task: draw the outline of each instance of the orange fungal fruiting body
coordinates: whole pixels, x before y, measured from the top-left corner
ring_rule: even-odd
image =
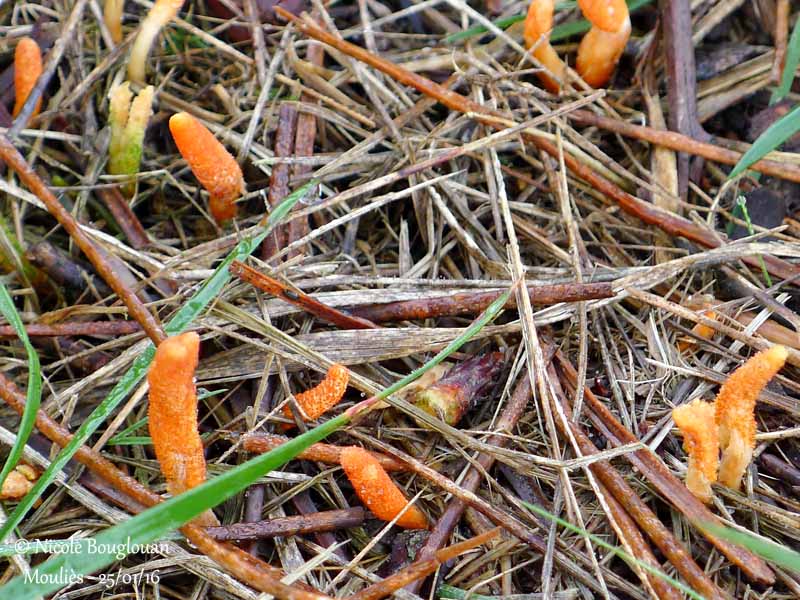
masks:
[[[183,4],[184,0],[156,0],[142,22],[132,47],[128,65],[128,80],[144,83],[147,59],[152,45],[162,28],[168,24],[177,14]]]
[[[193,173],[210,195],[209,206],[212,216],[220,224],[236,216],[236,199],[240,197],[244,191],[244,181],[241,169],[235,159],[204,125],[188,113],[182,112],[172,116],[169,121],[170,130],[180,153],[189,165]]]
[[[554,93],[558,93],[560,86],[559,81],[563,81],[566,67],[549,42],[549,35],[552,28],[554,5],[554,0],[532,0],[525,20],[523,36],[527,48],[533,48],[533,55],[556,79],[545,73],[538,74],[546,89]]]
[[[576,69],[586,82],[593,87],[603,86],[609,80],[621,56],[630,35],[631,27],[628,8],[624,0],[579,0],[578,4],[587,20],[592,24],[591,29],[581,41],[577,52]],[[552,28],[554,0],[532,0],[524,23],[524,37],[527,48],[534,48],[533,54],[559,81],[563,81],[565,66],[549,42],[549,33]],[[559,82],[544,74],[539,76],[548,90],[555,93],[559,92]]]
[[[349,380],[349,369],[339,364],[334,364],[329,368],[325,377],[318,385],[311,389],[294,396],[297,404],[305,415],[304,420],[309,421],[316,419],[340,402],[346,390]],[[288,404],[284,409],[284,415],[288,418],[292,419],[292,412]]]
[[[31,37],[24,37],[18,43],[15,50],[14,67],[15,101],[13,116],[17,116],[34,87],[43,70],[41,50],[36,42]],[[38,115],[41,105],[41,98],[39,98],[31,117]]]
[[[756,424],[754,411],[757,398],[759,394],[769,381],[783,366],[788,356],[788,351],[784,346],[776,345],[753,356],[731,374],[718,393],[716,400],[716,422],[719,428],[719,439],[722,452],[722,457],[719,474],[719,482],[734,489],[738,489],[743,475],[751,460],[755,444]]]
[[[408,501],[400,489],[396,486],[375,456],[360,447],[345,447],[341,453],[341,465],[348,479],[351,483],[357,495],[370,511],[382,520],[391,521],[409,505]],[[428,521],[422,512],[415,506],[409,506],[396,523],[402,527],[410,529],[428,529]]]
[[[696,496],[704,502],[708,503],[712,496],[711,484],[717,481],[717,473],[719,462],[719,445],[718,430],[715,420],[715,405],[698,399],[691,403],[676,407],[671,413],[676,425],[684,436],[684,448],[688,457],[688,468],[686,482],[688,489]]]
[[[158,347],[148,375],[149,395],[148,425],[156,455],[166,480],[169,493],[177,495],[206,481],[206,465],[201,438],[198,431],[197,398],[194,378],[199,356],[199,336],[192,331],[165,339]],[[208,512],[205,517],[201,516],[202,521],[209,525],[213,516]]]
[[[577,52],[576,69],[585,81],[593,87],[600,87],[608,82],[620,58],[630,36],[631,28],[628,9],[624,0],[579,0],[579,5],[585,17],[592,25],[591,29],[581,41]]]
[[[696,323],[691,330],[693,334],[699,338],[706,340],[710,340],[717,331],[712,327],[703,323]],[[696,345],[696,340],[690,337],[686,337],[678,341],[677,346],[679,351],[684,352]],[[703,316],[709,319],[716,321],[717,319],[717,313],[712,310],[707,310],[703,312]]]
[[[122,25],[122,21],[124,5],[124,0],[106,0],[104,6],[103,17],[112,39],[114,43],[119,44],[122,40],[123,36]]]

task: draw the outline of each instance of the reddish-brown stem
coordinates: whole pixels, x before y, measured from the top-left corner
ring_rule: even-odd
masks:
[[[618,505],[609,501],[609,507],[618,525],[622,527],[627,539],[639,559],[658,569],[659,565],[646,542],[640,537],[636,524],[644,531],[675,567],[693,589],[709,599],[722,600],[726,598],[693,559],[691,555],[632,488],[628,484],[622,475],[606,460],[593,462],[589,468],[609,492]],[[562,419],[556,419],[557,425],[565,437],[571,435],[583,455],[593,455],[600,452],[581,427],[572,418],[572,411],[561,388],[554,366],[550,365],[548,370],[560,403],[568,419],[569,433]],[[660,598],[682,598],[682,593],[661,578],[649,574],[648,581],[658,593]],[[635,523],[624,517],[629,515]]]
[[[278,6],[275,11],[284,18],[293,22],[303,33],[379,70],[401,83],[413,87],[422,93],[437,100],[449,108],[467,114],[473,114],[476,119],[495,128],[507,127],[508,116],[484,106],[470,99],[444,87],[416,73],[411,72],[360,47],[340,39],[320,29],[306,20],[295,17]],[[565,164],[578,178],[582,179],[595,189],[615,201],[620,208],[648,224],[655,225],[671,235],[683,237],[706,247],[715,248],[726,241],[722,234],[715,235],[695,223],[636,198],[596,173],[568,153],[563,153]],[[744,259],[746,263],[760,269],[764,263],[771,274],[786,279],[800,274],[800,269],[773,256],[764,256]],[[555,158],[559,158],[562,154],[556,146],[548,140],[528,132],[522,132],[523,137]]]
[[[161,342],[166,336],[159,322],[148,310],[135,293],[122,282],[113,268],[105,252],[95,245],[82,229],[76,220],[63,206],[39,177],[5,135],[0,135],[0,157],[10,168],[14,170],[26,186],[44,203],[51,215],[55,217],[92,263],[99,274],[125,304],[132,318],[138,322],[155,345]]]
[[[242,581],[262,591],[286,600],[330,600],[328,596],[316,592],[307,587],[291,586],[281,583],[283,572],[259,560],[255,559],[235,546],[218,542],[206,533],[202,527],[188,523],[179,528],[193,545]],[[161,503],[161,498],[133,478],[124,473],[97,452],[85,446],[80,446],[73,457],[96,475],[139,504],[149,507]],[[49,440],[63,448],[71,442],[73,436],[64,428],[39,409],[36,418],[36,426]],[[0,397],[21,416],[25,408],[25,397],[10,380],[0,374]]]
[[[342,329],[374,329],[378,326],[363,318],[350,316],[320,302],[303,292],[294,290],[285,284],[258,271],[239,261],[234,261],[230,266],[231,274],[261,290],[282,299],[291,304],[297,306],[303,310]]]
[[[625,455],[631,462],[656,489],[659,493],[677,509],[721,552],[751,580],[768,585],[774,582],[775,578],[774,574],[764,561],[748,550],[718,537],[707,530],[706,524],[720,524],[719,519],[676,478],[657,455],[648,450],[638,450]],[[637,443],[637,438],[617,420],[609,410],[588,388],[584,388],[584,399],[591,410],[589,415],[596,427],[615,445]],[[577,373],[572,365],[561,353],[557,351],[558,364],[568,384],[574,388],[577,381]]]
[[[317,121],[316,116],[302,111],[298,116],[297,123],[294,153],[296,157],[309,157],[313,156],[315,142],[317,130]],[[308,234],[309,228],[307,216],[302,216],[292,220],[289,224],[289,245]],[[310,43],[307,49],[306,58],[313,65],[322,66],[324,59],[324,47],[318,43]],[[296,179],[310,173],[312,169],[311,165],[297,164],[293,170],[293,178]],[[288,258],[292,258],[304,253],[304,249],[301,247],[290,251]],[[301,100],[305,103],[310,103],[315,101],[313,97],[308,94],[303,94]]]
[[[242,447],[245,451],[255,453],[265,453],[287,442],[289,438],[280,435],[261,433],[253,433],[242,436]],[[341,447],[329,444],[316,443],[296,455],[297,459],[316,461],[328,464],[340,464]],[[402,471],[408,469],[403,463],[389,456],[375,453],[376,457],[386,471]]]
[[[140,221],[118,188],[101,187],[96,189],[97,194],[111,213],[120,228],[132,247],[136,249],[141,249],[147,246],[150,242],[144,229]]]
[[[781,81],[784,68],[784,64],[787,50],[787,43],[789,30],[790,0],[777,0],[776,7],[776,16],[774,38],[774,44],[775,48],[774,57],[771,73],[771,80],[773,84],[779,85]]]
[[[393,593],[409,583],[420,580],[437,569],[441,564],[456,557],[465,552],[492,540],[500,534],[500,528],[495,528],[489,531],[436,552],[432,558],[416,562],[391,576],[371,585],[350,597],[350,600],[379,600]]]
[[[207,527],[205,532],[218,541],[245,540],[256,540],[274,537],[287,537],[301,534],[326,532],[356,527],[363,523],[368,513],[361,507],[346,509],[317,512],[312,514],[283,517],[260,521],[239,523],[221,526]]]
[[[703,139],[707,136],[700,123],[697,110],[696,77],[694,46],[692,39],[692,14],[689,0],[660,0],[659,4],[661,9],[663,30],[663,41],[666,57],[666,66],[668,85],[668,98],[670,109],[668,117],[671,130],[695,139]],[[679,193],[682,199],[687,199],[689,173],[689,158],[687,154],[678,154],[678,167]]]
[[[278,122],[275,135],[274,152],[275,158],[284,158],[292,156],[297,123],[297,111],[291,103],[282,103],[278,112]],[[276,206],[290,193],[290,165],[283,161],[273,165],[268,196],[268,201],[271,208]],[[274,229],[262,244],[262,259],[267,260],[271,259],[276,253],[287,245],[288,235],[286,227],[280,226]]]
[[[498,447],[504,447],[508,441],[507,435],[512,432],[517,422],[524,412],[531,395],[531,388],[529,378],[526,371],[520,375],[520,379],[496,424],[495,430],[499,435],[493,436],[486,442]],[[417,562],[431,560],[437,551],[444,546],[458,523],[467,506],[466,502],[458,498],[453,498],[433,528],[426,542],[417,555]],[[495,457],[487,453],[481,453],[476,457],[476,461],[480,468],[474,466],[470,468],[462,480],[460,485],[463,489],[474,493],[484,478],[483,473],[490,470],[495,461]],[[405,588],[412,593],[417,593],[422,585],[422,580],[418,579]]]
[[[432,298],[422,298],[413,300],[358,306],[349,310],[350,314],[374,323],[431,318],[445,316],[468,315],[478,314],[502,294],[502,290],[488,292],[467,292]],[[573,302],[614,297],[612,283],[600,282],[583,284],[573,283],[549,285],[532,284],[528,286],[529,297],[534,304],[548,305],[563,302]],[[516,298],[512,296],[505,305],[506,308],[516,308]]]
[[[640,140],[681,152],[698,156],[721,163],[733,165],[737,163],[741,157],[741,153],[698,140],[689,136],[674,132],[656,129],[649,127],[636,125],[622,120],[614,119],[583,110],[578,109],[566,115],[569,119],[582,125],[597,127],[635,139]],[[771,160],[761,160],[753,164],[750,168],[765,174],[800,183],[800,167],[792,164],[775,162]]]
[[[141,326],[133,321],[88,321],[84,322],[69,322],[50,325],[44,324],[29,324],[25,326],[26,333],[32,337],[86,336],[117,336],[131,334],[141,331]],[[0,337],[17,337],[13,327],[3,324],[0,328]]]

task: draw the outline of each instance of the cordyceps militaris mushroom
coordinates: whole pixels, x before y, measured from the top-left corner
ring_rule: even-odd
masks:
[[[128,65],[128,79],[132,81],[141,82],[145,81],[146,62],[152,45],[162,28],[176,16],[185,0],[156,0],[152,7],[141,24],[140,30],[133,45]]]
[[[339,364],[333,364],[328,370],[326,376],[318,385],[304,392],[295,395],[296,404],[302,412],[303,421],[313,421],[319,417],[341,401],[349,382],[349,369]],[[285,417],[292,419],[292,410],[287,404],[283,410]],[[286,425],[287,430],[294,425]]]
[[[123,36],[122,27],[122,20],[124,4],[124,0],[105,0],[103,14],[104,21],[114,43],[119,44],[122,40]]]
[[[199,336],[192,331],[168,338],[157,347],[154,359],[147,376],[149,387],[148,425],[155,452],[165,478],[169,493],[175,496],[206,481],[206,463],[203,452],[203,445],[198,431],[197,400],[194,378],[199,356]],[[210,510],[197,517],[196,522],[203,525],[219,525],[217,520]]]
[[[591,23],[591,29],[582,40],[577,51],[576,69],[586,83],[594,87],[599,87],[608,82],[623,52],[630,35],[631,29],[628,9],[625,0],[577,0],[584,17]],[[532,0],[525,22],[524,37],[528,49],[534,47],[533,55],[554,75],[561,80],[566,69],[549,42],[549,33],[552,27],[554,0]],[[559,83],[547,74],[539,75],[546,88],[552,92],[559,92]]]
[[[140,166],[145,132],[152,113],[152,103],[154,92],[153,86],[148,86],[141,90],[137,97],[133,98],[128,81],[114,87],[109,94],[110,105],[109,114],[109,121],[111,136],[109,151],[108,172],[113,175],[125,175],[132,176],[137,174]],[[124,191],[131,196],[135,189],[135,184],[129,183],[124,186]]]
[[[671,413],[675,424],[682,433],[684,438],[683,445],[688,457],[688,467],[686,481],[687,488],[696,496],[704,502],[708,503],[712,496],[711,484],[717,481],[717,474],[719,462],[719,443],[718,430],[715,419],[715,405],[698,399],[690,403],[676,407]]]
[[[209,193],[209,210],[219,225],[233,218],[237,211],[235,201],[243,194],[245,187],[242,171],[236,160],[203,124],[185,111],[172,116],[169,121],[169,128],[180,153],[187,162],[195,176]]]
[[[31,37],[24,37],[18,43],[15,50],[14,65],[15,105],[12,113],[15,118],[21,110],[43,70],[41,51],[38,44]],[[39,113],[42,101],[40,97],[31,116],[35,116]]]
[[[533,48],[533,55],[547,70],[551,75],[540,72],[539,77],[544,85],[550,92],[558,93],[560,89],[560,82],[563,81],[566,68],[564,64],[548,41],[552,27],[554,7],[554,0],[532,0],[525,20],[523,37],[527,48]]]
[[[628,9],[625,0],[577,0],[585,17],[592,25],[590,30],[581,41],[577,52],[576,69],[586,83],[593,87],[600,87],[608,82],[623,52],[631,33],[631,27]]]
[[[347,447],[342,449],[340,459],[342,467],[355,492],[368,509],[379,518],[386,521],[394,520],[404,509],[406,509],[396,522],[399,526],[410,529],[427,529],[429,525],[427,518],[416,506],[410,506],[408,501],[402,492],[392,480],[377,458],[369,452],[359,447]]]
[[[731,374],[720,390],[715,401],[716,407],[716,422],[719,428],[719,438],[722,454],[719,475],[719,482],[733,489],[739,489],[743,474],[750,463],[755,445],[756,423],[754,411],[757,398],[761,391],[783,366],[788,356],[788,351],[784,346],[776,345],[753,356]]]

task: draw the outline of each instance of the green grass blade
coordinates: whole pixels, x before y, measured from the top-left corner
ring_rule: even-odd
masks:
[[[585,18],[575,22],[562,24],[553,28],[550,38],[550,42],[556,42],[590,30],[590,24]],[[488,32],[486,26],[478,25],[462,31],[454,33],[444,38],[443,43],[450,44]],[[516,23],[525,19],[525,15],[515,15],[498,19],[492,22],[500,29],[505,29]],[[630,14],[655,0],[627,0]],[[574,9],[578,3],[569,1],[560,3],[555,6],[556,11]]]
[[[785,63],[780,84],[772,93],[770,100],[771,105],[780,101],[788,95],[790,91],[800,59],[800,19],[798,19],[795,24],[793,31],[787,46],[787,50],[785,58]]]
[[[0,488],[10,472],[20,460],[25,445],[32,431],[41,400],[41,388],[42,384],[39,358],[28,337],[25,329],[11,297],[5,285],[0,282],[0,312],[13,328],[25,348],[28,361],[28,380],[26,396],[26,406],[19,427],[15,441],[0,474]],[[0,536],[0,540],[4,539],[7,535]]]
[[[582,529],[567,521],[562,519],[540,507],[524,501],[521,501],[524,506],[536,514],[552,521],[563,527],[588,539],[593,543],[610,551],[624,560],[637,565],[647,572],[667,582],[688,596],[697,600],[705,600],[703,596],[681,582],[669,576],[660,570],[638,559],[622,549],[607,542],[601,538]]]
[[[19,524],[47,486],[51,484],[57,474],[88,439],[145,376],[156,349],[150,344],[141,354],[109,394],[85,420],[74,435],[71,441],[56,457],[34,485],[30,492],[21,500],[14,511],[0,529],[0,540],[5,539],[12,530]],[[221,291],[230,278],[228,267],[235,260],[243,260],[253,252],[266,237],[272,229],[284,219],[291,209],[317,182],[312,180],[291,194],[271,212],[261,232],[252,237],[241,240],[234,249],[222,262],[192,297],[175,314],[165,328],[170,335],[178,334],[191,323]]]
[[[768,561],[800,574],[800,553],[786,546],[767,540],[762,539],[754,535],[716,524],[707,524],[703,527],[715,535],[744,547]]]
[[[775,122],[762,133],[738,162],[727,178],[731,179],[742,173],[753,164],[775,149],[800,130],[800,106],[797,106],[784,116]]]
[[[95,572],[122,558],[117,549],[156,542],[165,534],[177,528],[206,510],[217,505],[243,490],[261,477],[289,461],[303,450],[346,424],[350,420],[346,414],[342,414],[266,453],[256,457],[182,494],[170,499],[100,533],[91,542],[85,541],[73,552],[57,554],[39,566],[28,576],[18,576],[2,587],[2,597],[17,600],[33,600],[62,588],[59,577],[85,575]],[[98,551],[107,547],[107,552]]]
[[[60,588],[48,582],[58,574],[81,576],[94,572],[121,558],[114,549],[153,542],[206,510],[219,504],[247,487],[261,477],[292,459],[309,446],[349,423],[351,418],[350,413],[343,413],[270,451],[241,464],[193,489],[171,499],[103,532],[94,538],[94,550],[106,545],[110,552],[103,553],[87,550],[88,546],[82,546],[77,552],[56,555],[38,567],[28,576],[18,576],[2,587],[2,597],[12,597],[16,600],[34,599]],[[513,287],[495,299],[467,329],[424,365],[378,394],[376,398],[386,398],[417,378],[457,350],[499,314],[515,288]]]

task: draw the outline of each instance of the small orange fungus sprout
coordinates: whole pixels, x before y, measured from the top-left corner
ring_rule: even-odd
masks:
[[[688,468],[686,480],[686,484],[689,490],[702,501],[707,503],[711,500],[712,494],[711,484],[717,481],[717,473],[719,462],[719,440],[717,427],[715,419],[715,405],[698,399],[689,404],[684,404],[673,409],[672,416],[676,425],[684,435],[684,448],[688,456]]]
[[[32,489],[39,475],[37,471],[32,467],[26,464],[19,464],[14,469],[9,472],[0,489],[0,500],[14,500],[22,498]]]
[[[756,423],[754,411],[758,395],[767,384],[782,368],[788,356],[788,351],[784,346],[776,345],[753,356],[733,372],[721,388],[716,399],[716,422],[719,428],[719,438],[722,454],[719,475],[719,482],[734,489],[739,489],[743,474],[750,463],[755,445]]]
[[[169,121],[169,128],[180,153],[189,165],[193,173],[210,195],[209,204],[210,211],[217,223],[221,224],[237,215],[235,201],[243,194],[245,186],[242,171],[235,159],[204,125],[185,111],[172,116]]]
[[[152,45],[162,28],[168,24],[177,14],[183,4],[184,0],[156,0],[152,7],[141,24],[140,30],[133,44],[128,65],[128,79],[132,81],[141,82],[145,81],[146,61]]]
[[[197,399],[194,377],[199,357],[199,336],[192,331],[166,339],[157,348],[152,365],[148,373],[149,395],[149,429],[156,455],[167,483],[167,488],[172,495],[177,495],[206,481],[206,466],[201,439],[198,432]],[[207,511],[197,519],[200,524],[211,525],[219,524],[211,511]]]
[[[13,112],[15,118],[21,110],[43,70],[41,51],[38,44],[31,37],[24,37],[18,43],[15,50],[14,65],[15,104]],[[32,117],[39,113],[41,105],[40,97],[33,112]]]
[[[315,387],[294,396],[298,406],[302,411],[304,421],[311,421],[316,419],[340,402],[346,390],[349,380],[349,369],[339,364],[330,366],[324,379]],[[292,419],[292,412],[288,404],[284,409],[284,415],[288,418]]]
[[[533,55],[547,70],[555,79],[546,73],[541,73],[539,76],[545,88],[554,93],[558,93],[566,68],[564,64],[549,42],[550,31],[552,27],[554,7],[554,0],[534,0],[530,3],[524,26],[523,36],[527,48],[533,48]]]
[[[620,58],[630,36],[631,27],[627,5],[624,0],[579,0],[578,3],[584,16],[591,24],[591,29],[582,40],[577,51],[576,69],[586,83],[594,87],[600,87],[608,82]],[[549,43],[549,32],[552,28],[552,21],[554,6],[554,0],[532,0],[525,22],[524,36],[527,47],[534,48],[533,55],[557,78],[562,79],[565,67]],[[560,84],[544,73],[541,77],[546,88],[552,92],[558,92]]]
[[[114,43],[119,44],[122,40],[123,36],[122,25],[122,21],[124,5],[124,0],[105,0],[103,15],[104,21]]]
[[[402,492],[391,479],[376,457],[364,449],[357,447],[345,447],[341,453],[341,465],[348,479],[351,483],[357,495],[369,510],[379,518],[386,521],[391,521],[402,511],[408,507],[402,515],[396,522],[399,526],[410,529],[427,529],[429,524],[423,513],[415,506],[410,506],[408,501]]]

